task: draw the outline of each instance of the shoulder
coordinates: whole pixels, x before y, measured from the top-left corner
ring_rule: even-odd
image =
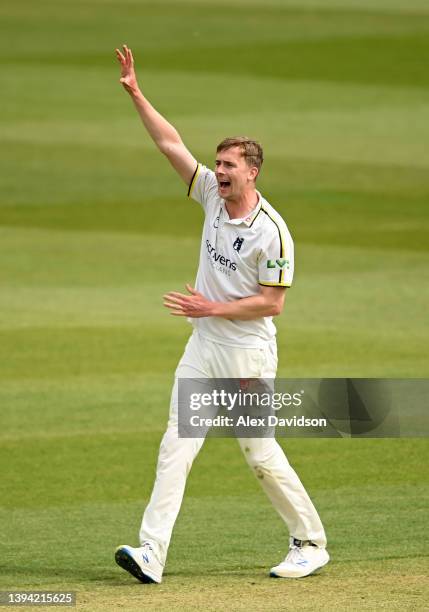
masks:
[[[216,177],[214,172],[202,164],[198,163],[189,185],[188,196],[192,197],[194,190],[199,187],[205,189],[209,189],[217,186],[217,182]]]
[[[198,163],[188,189],[188,197],[190,197],[201,204],[206,212],[209,207],[211,208],[218,200],[217,180],[214,172],[206,167],[202,164]]]
[[[278,211],[270,204],[265,199],[261,197],[261,207],[259,216],[260,224],[260,231],[268,238],[279,236],[285,240],[291,241],[292,238],[287,225],[285,221]]]

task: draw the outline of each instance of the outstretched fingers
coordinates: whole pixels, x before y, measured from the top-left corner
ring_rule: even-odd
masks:
[[[164,306],[170,310],[170,314],[178,316],[186,316],[183,306],[178,303],[176,303],[165,300],[164,302]]]
[[[126,61],[124,56],[118,48],[116,48],[115,51],[117,58],[120,62],[121,64],[125,64]]]
[[[185,287],[189,293],[193,295],[197,295],[198,294],[197,290],[188,283],[186,283]]]
[[[122,46],[123,51],[121,51],[117,48],[116,47],[115,51],[117,58],[123,66],[129,67],[133,66],[134,62],[134,60],[131,49],[128,48],[126,44]]]
[[[188,302],[191,296],[187,296],[178,292],[176,292],[172,291],[164,295],[163,298],[169,300],[174,301],[178,303],[184,303]]]
[[[127,45],[123,45],[124,52],[126,60],[127,66],[132,66],[134,62],[132,54],[131,49],[129,49]]]

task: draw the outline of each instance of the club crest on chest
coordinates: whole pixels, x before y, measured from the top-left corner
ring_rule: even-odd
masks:
[[[244,241],[244,238],[241,238],[237,236],[237,237],[233,244],[233,248],[238,252],[239,252],[241,248]]]

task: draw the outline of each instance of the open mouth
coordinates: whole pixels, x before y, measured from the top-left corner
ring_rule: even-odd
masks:
[[[226,188],[230,186],[230,182],[228,181],[219,181],[219,184],[221,188]]]

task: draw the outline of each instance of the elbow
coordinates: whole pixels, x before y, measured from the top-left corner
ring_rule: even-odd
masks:
[[[168,157],[171,152],[171,145],[170,143],[160,142],[156,144],[158,144],[158,148],[161,153],[167,157]]]
[[[169,140],[167,141],[159,141],[157,144],[160,151],[163,154],[168,158],[169,158],[174,154],[177,149],[177,146],[181,144],[181,140],[175,141]]]
[[[265,314],[263,316],[271,317],[278,316],[282,313],[285,301],[285,289],[276,287],[270,288],[272,287],[267,288],[263,287],[261,292],[262,294],[262,299],[264,306],[264,310]]]
[[[268,316],[279,316],[281,313],[283,309],[283,305],[276,302],[270,305],[270,315]]]

